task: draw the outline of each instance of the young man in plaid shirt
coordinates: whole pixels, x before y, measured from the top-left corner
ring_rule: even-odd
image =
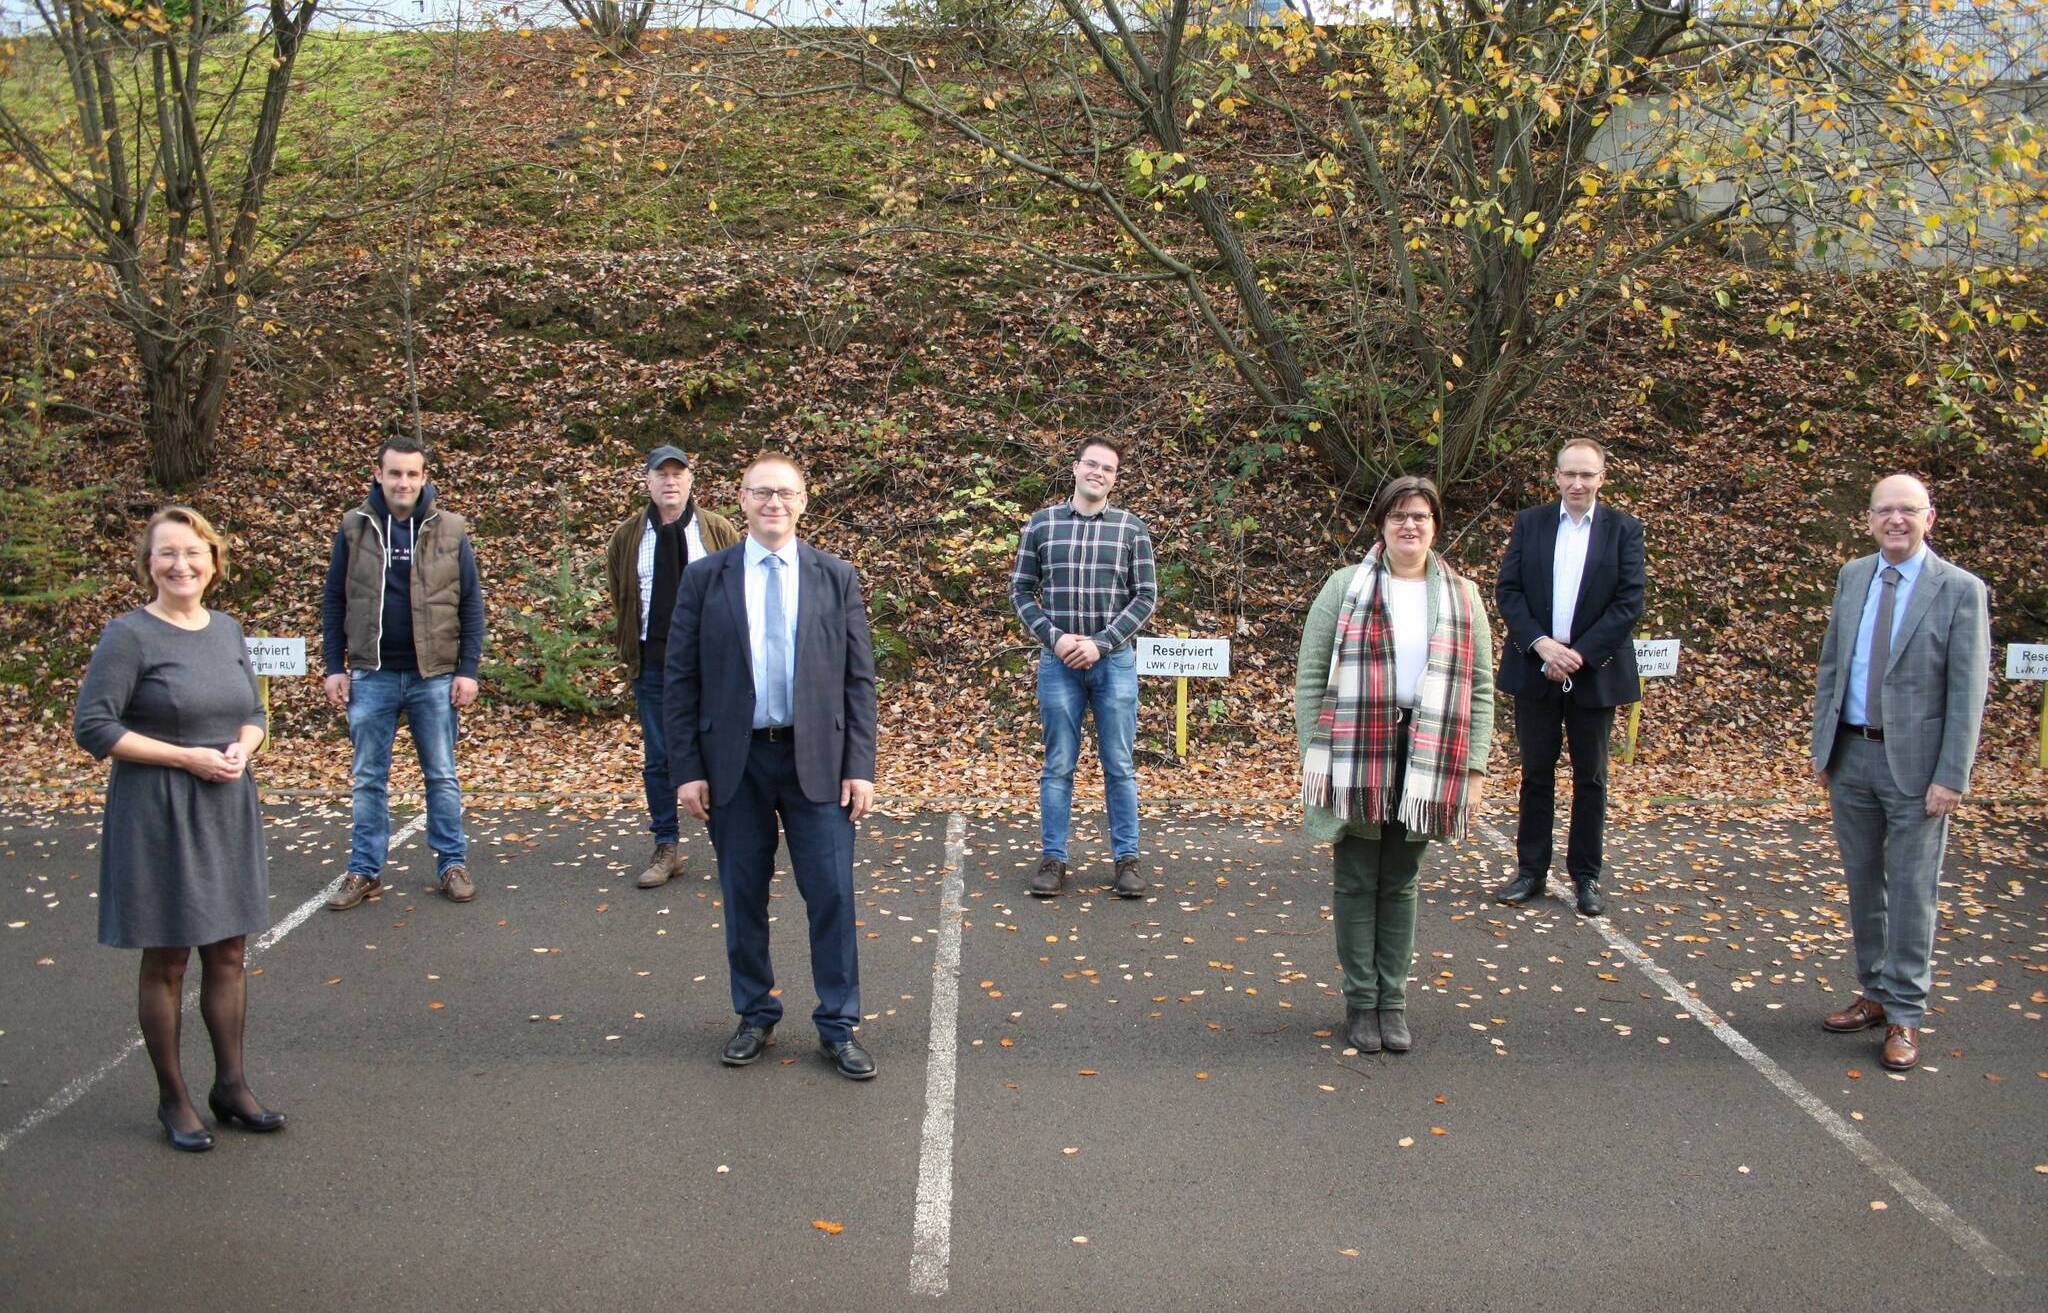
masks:
[[[1009,591],[1014,608],[1039,645],[1037,687],[1046,755],[1040,781],[1042,858],[1029,890],[1034,897],[1058,897],[1066,881],[1073,779],[1083,715],[1093,708],[1114,856],[1113,893],[1122,898],[1142,898],[1148,885],[1138,869],[1138,795],[1133,755],[1138,694],[1133,638],[1158,604],[1154,548],[1144,523],[1129,512],[1107,506],[1122,460],[1118,444],[1100,437],[1084,441],[1073,467],[1074,491],[1069,501],[1035,512],[1023,532]]]

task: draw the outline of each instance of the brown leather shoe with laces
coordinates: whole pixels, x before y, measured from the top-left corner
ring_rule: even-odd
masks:
[[[452,902],[465,903],[472,900],[476,895],[476,889],[468,873],[465,865],[459,863],[449,867],[441,873],[440,881],[442,894]]]
[[[1836,1033],[1852,1033],[1884,1024],[1886,1016],[1881,1005],[1870,999],[1861,996],[1841,1010],[1827,1015],[1823,1020],[1824,1029]]]
[[[649,865],[636,881],[636,888],[649,889],[660,887],[682,872],[684,864],[677,845],[673,843],[656,845]]]
[[[1901,1025],[1888,1025],[1879,1061],[1887,1070],[1902,1072],[1912,1069],[1918,1062],[1917,1033],[1916,1028]]]
[[[350,872],[345,878],[339,890],[326,904],[329,910],[340,911],[350,910],[369,898],[375,898],[381,891],[381,884],[379,880]]]
[[[1061,894],[1068,874],[1067,863],[1048,856],[1042,858],[1040,865],[1030,884],[1029,891],[1032,896],[1043,898],[1057,897]]]

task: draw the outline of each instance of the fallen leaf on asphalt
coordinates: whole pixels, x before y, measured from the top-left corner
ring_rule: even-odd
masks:
[[[1860,1080],[1862,1077],[1862,1072],[1858,1069],[1849,1069],[1845,1072],[1848,1079],[1855,1080]]]
[[[1442,1137],[1448,1134],[1446,1128],[1439,1126],[1432,1126],[1429,1133],[1433,1136]]]
[[[841,1234],[845,1229],[843,1224],[822,1219],[816,1219],[811,1223],[814,1228],[831,1235]]]
[[[1094,1069],[1080,1069],[1077,1073],[1078,1076],[1085,1077],[1093,1077],[1099,1073]]]
[[[341,983],[342,978],[338,977],[326,979],[323,983],[330,986]]]
[[[1351,1258],[1356,1258],[1360,1256],[1360,1251],[1355,1248],[1340,1249],[1339,1253],[1343,1256]]]
[[[1746,1165],[1739,1165],[1737,1171],[1741,1174],[1751,1174],[1751,1168]]]
[[[725,1164],[719,1164],[715,1170],[717,1175],[725,1175],[730,1174],[731,1168]]]
[[[443,1010],[446,1006],[444,1002],[440,1001],[430,1001],[429,1006],[430,1010]]]
[[[1076,1155],[1080,1152],[1079,1148],[1070,1146],[1062,1149],[1063,1155],[1068,1156]]]
[[[1194,1079],[1201,1081],[1205,1081],[1209,1079],[1209,1074],[1205,1071],[1195,1073]]]
[[[1415,1142],[1413,1137],[1403,1136],[1397,1142],[1397,1146],[1403,1148],[1413,1147]]]
[[[1438,1105],[1445,1105],[1447,1102],[1447,1095],[1441,1092],[1434,1095],[1433,1102]]]
[[[998,1040],[1000,1047],[1006,1048],[1010,1048],[1014,1046],[1014,1040],[1009,1037],[1004,1037]]]
[[[1089,1244],[1089,1238],[1083,1234],[1072,1237],[1072,1243],[1076,1245],[1085,1245]]]
[[[1889,1206],[1888,1203],[1882,1200],[1875,1200],[1870,1203],[1870,1211],[1887,1211]]]

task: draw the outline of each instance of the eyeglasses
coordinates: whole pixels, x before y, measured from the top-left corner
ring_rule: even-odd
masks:
[[[1388,513],[1385,517],[1385,522],[1391,526],[1422,526],[1434,521],[1433,513],[1428,511],[1414,512],[1405,512],[1397,511]]]
[[[1888,505],[1871,508],[1868,513],[1872,519],[1884,520],[1896,517],[1915,518],[1930,508],[1926,506]]]
[[[1090,458],[1083,457],[1076,462],[1082,468],[1112,476],[1116,475],[1118,467],[1114,464],[1106,464]]]
[[[155,549],[150,553],[153,560],[169,565],[182,561],[194,562],[211,561],[211,548],[202,546],[188,549],[166,548]]]
[[[778,501],[786,505],[794,505],[804,501],[806,494],[804,490],[790,488],[742,487],[743,493],[757,501],[764,502]]]

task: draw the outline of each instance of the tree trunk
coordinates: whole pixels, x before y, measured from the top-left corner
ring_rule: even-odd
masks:
[[[150,475],[164,491],[177,491],[205,477],[213,469],[219,420],[231,356],[212,344],[187,343],[181,352],[176,344],[139,330],[134,337],[145,398],[143,425],[149,448]]]

